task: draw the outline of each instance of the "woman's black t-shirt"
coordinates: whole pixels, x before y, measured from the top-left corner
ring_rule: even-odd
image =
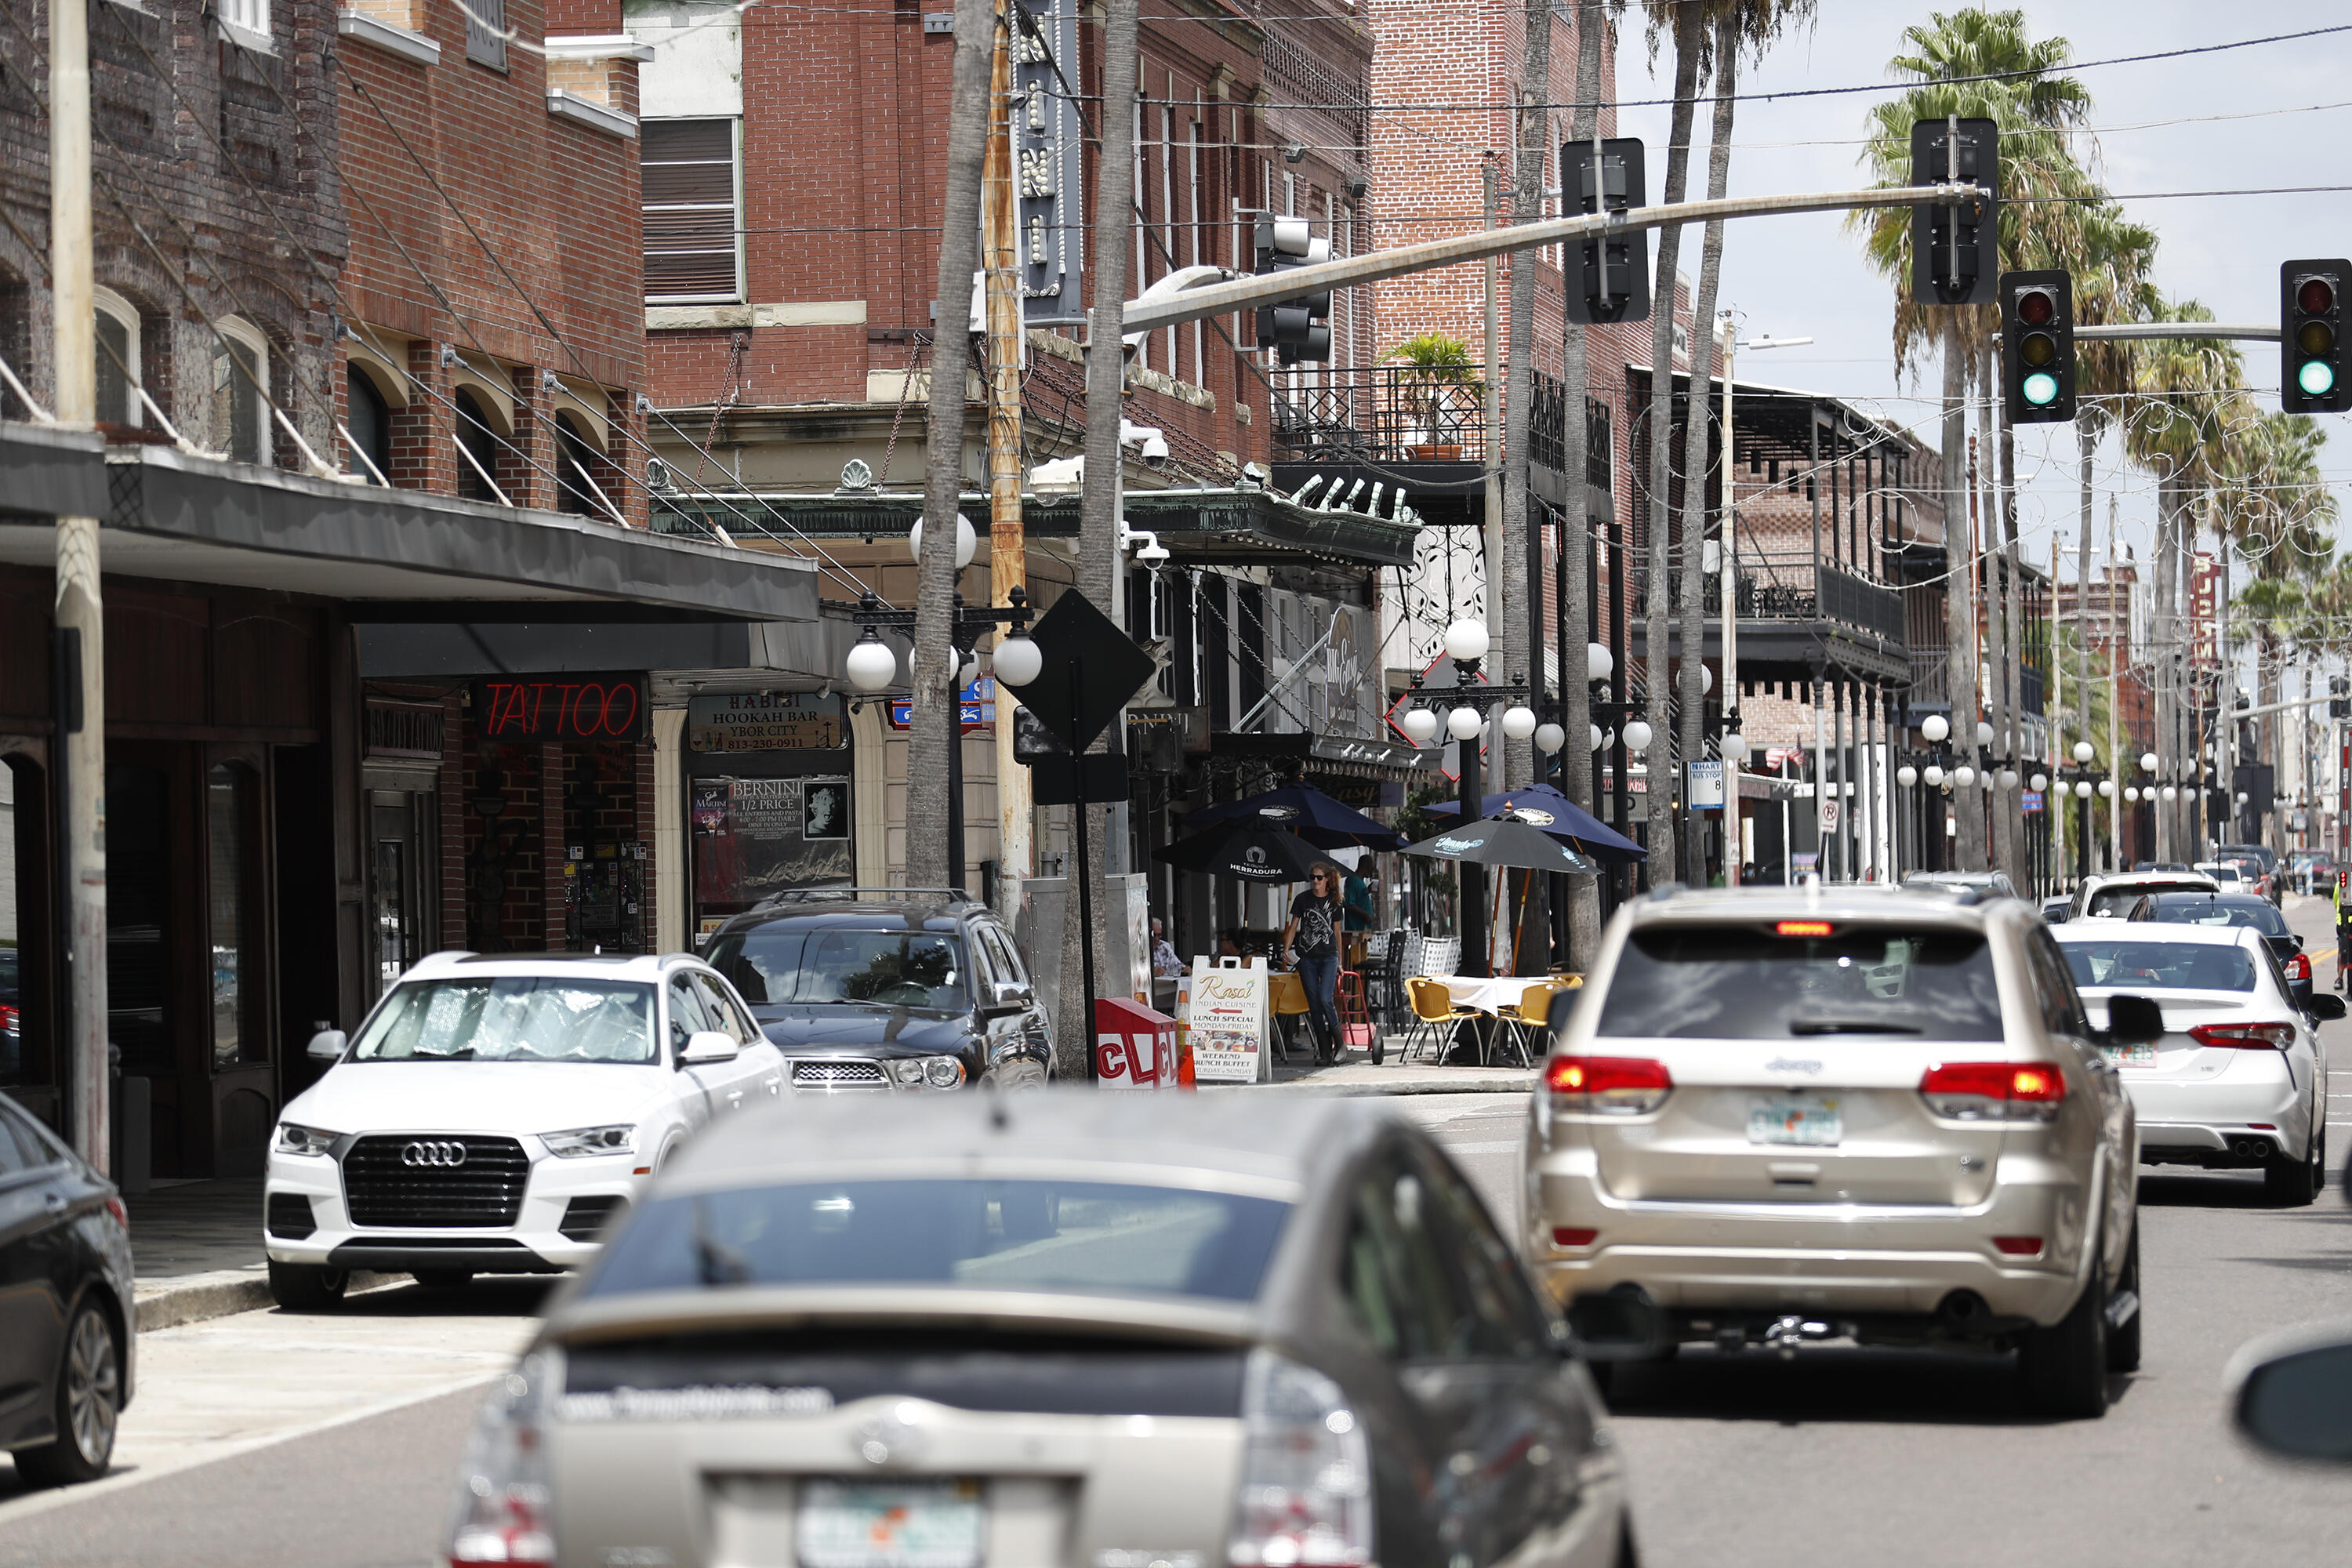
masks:
[[[1328,956],[1337,951],[1334,931],[1338,903],[1328,897],[1318,897],[1310,889],[1295,896],[1290,910],[1291,918],[1298,923],[1293,947],[1297,956],[1303,959]]]

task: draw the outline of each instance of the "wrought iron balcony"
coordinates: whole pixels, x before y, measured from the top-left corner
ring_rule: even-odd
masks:
[[[1737,613],[1741,620],[1833,621],[1901,644],[1906,635],[1901,591],[1830,566],[1815,567],[1810,559],[1791,562],[1753,558],[1742,553],[1736,590]],[[1647,570],[1635,570],[1633,605],[1637,614],[1647,602]],[[1683,577],[1676,572],[1667,584],[1670,610],[1680,611]],[[1706,579],[1706,610],[1712,615],[1717,603],[1715,579]]]
[[[1407,363],[1385,363],[1345,369],[1307,367],[1275,373],[1273,455],[1280,462],[1357,459],[1381,463],[1452,462],[1484,465],[1488,456],[1484,365],[1435,374]],[[1558,379],[1537,373],[1530,412],[1529,453],[1532,461],[1558,471],[1565,461],[1565,388]],[[1611,444],[1608,405],[1587,398],[1588,482],[1605,490],[1609,482]]]

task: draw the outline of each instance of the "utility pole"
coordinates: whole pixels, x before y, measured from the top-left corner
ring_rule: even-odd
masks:
[[[996,0],[997,22],[992,66],[989,121],[982,184],[985,316],[989,350],[987,451],[990,483],[991,605],[1007,606],[1013,589],[1026,589],[1022,468],[1024,324],[1012,107],[1013,0]],[[1000,689],[996,701],[995,749],[1000,913],[1012,918],[1020,880],[1034,875],[1030,771],[1014,759],[1014,701]]]
[[[99,521],[87,516],[58,518],[52,655],[58,742],[52,760],[52,784],[62,805],[59,873],[66,881],[67,927],[58,934],[68,971],[56,1033],[69,1089],[68,1125],[74,1150],[101,1173],[110,1172],[104,826],[103,655]],[[96,394],[90,102],[86,10],[79,5],[50,5],[50,175],[56,416],[60,424],[85,431],[95,425]]]

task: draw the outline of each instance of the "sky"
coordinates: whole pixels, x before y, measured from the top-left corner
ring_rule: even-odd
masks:
[[[2095,67],[2086,62],[2352,23],[2343,0],[2274,0],[2231,7],[2170,0],[2032,0],[2024,6],[2033,37],[2063,37],[2093,100],[2093,172],[2116,194],[2351,184],[2341,152],[2352,136],[2352,33],[2168,60]],[[1739,378],[1851,397],[1920,431],[1931,447],[1939,373],[1931,359],[1920,379],[1898,384],[1893,363],[1889,286],[1867,268],[1838,214],[1750,218],[1727,226],[1721,299],[1738,310],[1741,338],[1812,336],[1813,345],[1741,355]],[[2202,301],[2220,321],[2276,323],[2281,261],[2352,252],[2352,194],[2124,201],[2127,216],[2158,233],[2158,282],[2168,297]],[[1856,188],[1870,183],[1858,163],[1864,116],[1875,93],[1740,103],[1728,181],[1732,196]],[[1872,0],[1820,0],[1818,23],[1788,35],[1759,63],[1743,64],[1742,93],[1883,83],[1905,26],[1926,21],[1933,6]],[[2027,558],[2047,565],[2053,528],[2072,544],[2080,512],[2073,427],[2053,424],[2019,431],[2020,514]],[[2155,515],[2152,480],[2126,466],[2111,438],[2097,460],[2094,538],[2104,548],[2108,494],[2116,495],[2124,535],[2145,557]],[[1618,92],[1621,100],[1672,95],[1671,40],[1652,66],[1637,16],[1620,43]],[[1621,110],[1620,135],[1639,135],[1649,148],[1653,201],[1662,180],[1671,110],[1663,106]],[[2318,416],[2332,439],[2322,463],[2352,526],[2352,434],[2340,429],[2347,416]],[[2274,409],[2281,367],[2273,344],[2243,344],[2249,382]],[[1696,245],[1685,239],[1683,268],[1696,277]],[[2160,125],[2195,116],[2246,116]]]

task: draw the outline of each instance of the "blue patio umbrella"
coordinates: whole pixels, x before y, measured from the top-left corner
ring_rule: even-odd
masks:
[[[1638,844],[1613,830],[1550,784],[1538,784],[1486,796],[1480,808],[1489,817],[1508,811],[1554,837],[1566,839],[1591,859],[1604,864],[1630,864],[1646,860],[1646,851]],[[1420,808],[1425,815],[1436,819],[1459,814],[1458,801],[1430,802]]]
[[[1185,816],[1188,829],[1238,817],[1289,830],[1317,847],[1334,848],[1360,846],[1380,850],[1396,849],[1405,843],[1403,837],[1310,784],[1290,784],[1232,803],[1210,806]]]

